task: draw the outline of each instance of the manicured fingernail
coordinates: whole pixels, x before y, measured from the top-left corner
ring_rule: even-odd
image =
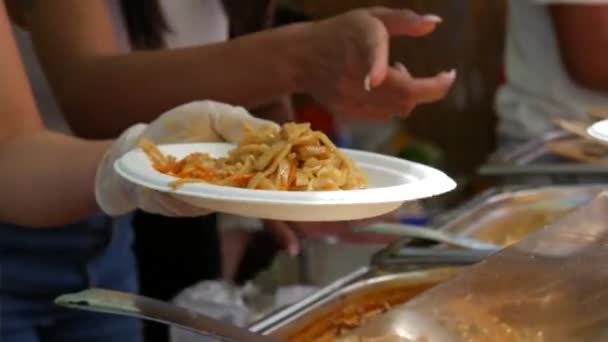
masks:
[[[371,80],[369,75],[367,75],[364,80],[364,89],[369,92],[370,90],[371,92]]]
[[[396,69],[402,72],[406,73],[408,72],[406,67],[401,63],[399,62],[395,62],[393,65],[395,69]]]
[[[289,246],[288,249],[288,254],[293,257],[298,255],[299,253],[298,247],[296,246]]]
[[[456,71],[457,70],[453,69],[447,72],[443,72],[442,75],[443,75],[447,78],[453,80],[456,78]]]
[[[440,23],[444,20],[442,18],[436,15],[432,14],[428,14],[421,17],[425,21],[436,23]]]

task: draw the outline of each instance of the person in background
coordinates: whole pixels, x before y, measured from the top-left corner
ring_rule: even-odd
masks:
[[[608,19],[608,0],[508,0],[509,11],[506,47],[506,83],[499,88],[495,102],[499,120],[498,130],[499,144],[502,148],[508,148],[541,136],[553,129],[552,119],[557,117],[568,119],[584,119],[588,111],[594,107],[608,104]]]

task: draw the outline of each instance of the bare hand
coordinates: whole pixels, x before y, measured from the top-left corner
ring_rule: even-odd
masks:
[[[393,35],[399,35],[417,37],[426,35],[432,32],[441,19],[433,15],[422,16],[408,10],[399,10],[384,8],[372,8],[355,10],[329,19],[311,24],[304,24],[298,29],[301,34],[295,36],[304,37],[298,42],[296,64],[301,71],[296,81],[299,90],[309,94],[335,114],[384,119],[394,116],[407,116],[417,105],[437,101],[444,97],[455,80],[455,71],[443,72],[431,78],[413,78],[403,65],[389,66],[389,38]]]

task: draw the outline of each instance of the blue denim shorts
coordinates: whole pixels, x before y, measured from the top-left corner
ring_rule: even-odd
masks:
[[[46,229],[35,229],[5,224],[0,224],[0,342],[25,342],[120,341],[141,342],[140,322],[135,319],[55,307],[53,301],[58,295],[94,287],[113,289],[131,292],[137,292],[137,279],[135,263],[131,248],[133,234],[127,217],[114,221],[106,217],[94,217],[84,222],[62,227]]]

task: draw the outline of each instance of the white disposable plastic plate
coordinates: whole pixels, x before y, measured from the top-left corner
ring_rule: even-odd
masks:
[[[608,143],[608,118],[607,120],[603,120],[595,123],[589,127],[587,131],[589,135],[596,139],[601,140],[607,143]]]
[[[136,149],[126,154],[115,163],[115,169],[121,176],[138,185],[165,192],[170,192],[192,205],[225,213],[259,218],[292,221],[334,221],[364,219],[384,214],[394,210],[407,201],[425,198],[445,193],[455,188],[456,182],[440,171],[430,167],[385,155],[353,150],[344,150],[369,176],[369,188],[358,190],[300,192],[245,189],[201,183],[186,184],[174,190],[167,185],[176,178],[160,173],[153,168],[148,158],[141,149]],[[205,152],[215,157],[225,156],[235,145],[223,143],[166,144],[159,147],[162,152],[180,158],[194,152]]]

